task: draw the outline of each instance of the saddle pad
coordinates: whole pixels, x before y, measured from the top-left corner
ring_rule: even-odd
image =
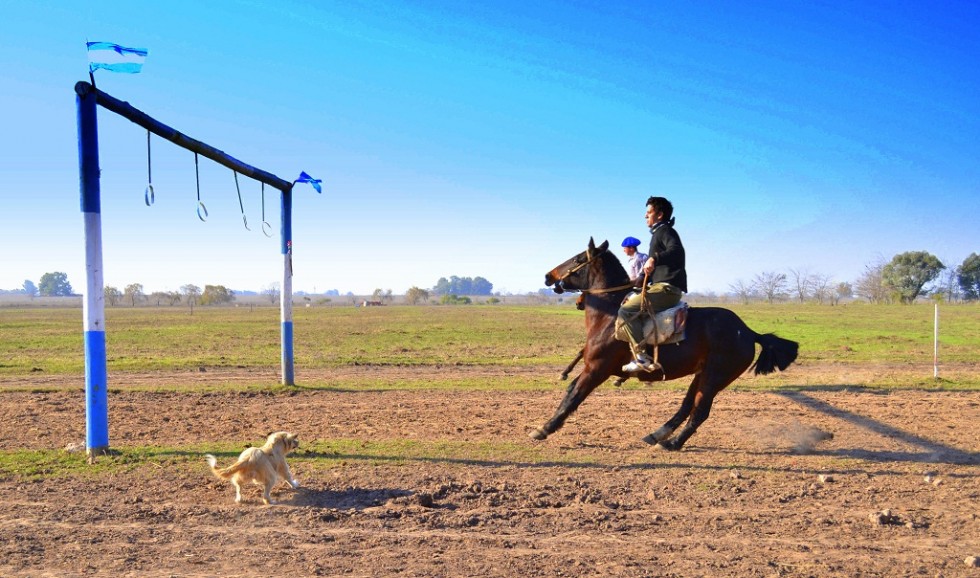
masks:
[[[682,301],[675,307],[659,312],[652,318],[644,315],[643,331],[646,343],[654,346],[662,344],[670,344],[682,341],[685,337],[685,329],[689,305]],[[622,319],[616,319],[615,338],[622,341],[629,341],[624,328]]]

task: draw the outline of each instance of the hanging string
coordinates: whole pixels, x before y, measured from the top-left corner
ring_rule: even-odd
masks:
[[[151,135],[149,130],[147,130],[147,159],[148,181],[144,196],[146,205],[151,206],[155,201],[154,189],[152,185],[151,160],[151,152],[150,139]]]
[[[205,222],[208,216],[208,212],[204,204],[201,200],[200,193],[199,170],[198,153],[194,152],[195,166],[195,171],[197,191],[197,198],[198,202],[197,211],[197,215],[202,222]]]
[[[261,185],[262,214],[262,232],[268,237],[272,237],[272,228],[270,224],[266,221],[265,214],[264,186],[264,181]]]
[[[233,171],[236,188],[237,193],[244,225],[246,230],[251,231],[248,225],[246,216],[244,212],[243,204],[239,186],[238,175],[237,171]]]

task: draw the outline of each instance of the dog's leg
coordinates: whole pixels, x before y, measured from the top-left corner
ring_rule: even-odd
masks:
[[[232,478],[231,482],[234,487],[236,491],[236,495],[235,502],[240,503],[242,502],[241,489],[240,485],[237,478]]]
[[[298,480],[294,479],[292,475],[289,467],[287,462],[283,459],[280,465],[277,467],[276,472],[278,476],[285,480],[293,489],[297,489],[300,485]]]
[[[284,473],[284,477],[294,490],[300,487],[299,481],[294,478],[288,465],[286,462],[283,462]]]

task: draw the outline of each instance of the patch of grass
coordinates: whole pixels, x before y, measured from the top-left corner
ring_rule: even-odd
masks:
[[[584,344],[584,314],[570,306],[442,307],[314,307],[294,311],[294,350],[298,383],[304,370],[361,365],[539,367],[565,366]],[[278,307],[198,307],[192,312],[184,307],[107,308],[107,367],[111,376],[134,372],[179,372],[223,367],[278,372],[280,361],[280,324]],[[836,307],[787,303],[779,304],[727,305],[758,333],[773,332],[800,343],[800,362],[859,367],[870,363],[932,367],[933,306],[929,304],[906,306],[853,303]],[[79,309],[37,308],[4,308],[0,313],[0,376],[84,375],[84,352]],[[980,304],[943,305],[940,310],[940,364],[976,364],[976,351],[980,350]],[[307,386],[326,389],[363,388],[482,388],[481,380],[465,378],[433,382],[400,380],[396,383],[368,378],[345,378]],[[503,377],[485,387],[529,388],[555,387],[554,383]],[[917,383],[916,387],[976,387],[976,378],[948,377],[956,383]],[[227,387],[266,388],[273,384],[259,380]],[[201,387],[174,383],[176,389]]]
[[[379,441],[339,438],[309,442],[289,457],[290,464],[299,465],[306,471],[322,471],[347,463],[355,462],[370,465],[407,465],[421,461],[470,464],[491,463],[536,464],[568,461],[568,453],[551,446],[484,441],[468,442],[439,440],[427,441],[402,439]],[[154,471],[162,467],[198,464],[205,471],[204,453],[216,455],[219,465],[228,465],[237,458],[243,448],[240,444],[225,442],[179,447],[150,446],[113,448],[111,455],[100,456],[90,465],[84,452],[69,452],[62,450],[34,450],[0,451],[0,478],[15,477],[22,479],[81,478],[102,478],[123,472]],[[590,458],[583,457],[576,462],[590,463]]]

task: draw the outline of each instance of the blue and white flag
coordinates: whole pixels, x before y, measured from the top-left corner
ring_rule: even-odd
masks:
[[[101,68],[112,72],[127,73],[139,73],[148,53],[146,49],[124,47],[117,44],[106,42],[87,42],[90,73]]]
[[[321,186],[322,180],[320,179],[315,179],[303,171],[302,170],[298,179],[293,182],[296,183],[310,183],[314,188],[317,192],[322,194]]]

